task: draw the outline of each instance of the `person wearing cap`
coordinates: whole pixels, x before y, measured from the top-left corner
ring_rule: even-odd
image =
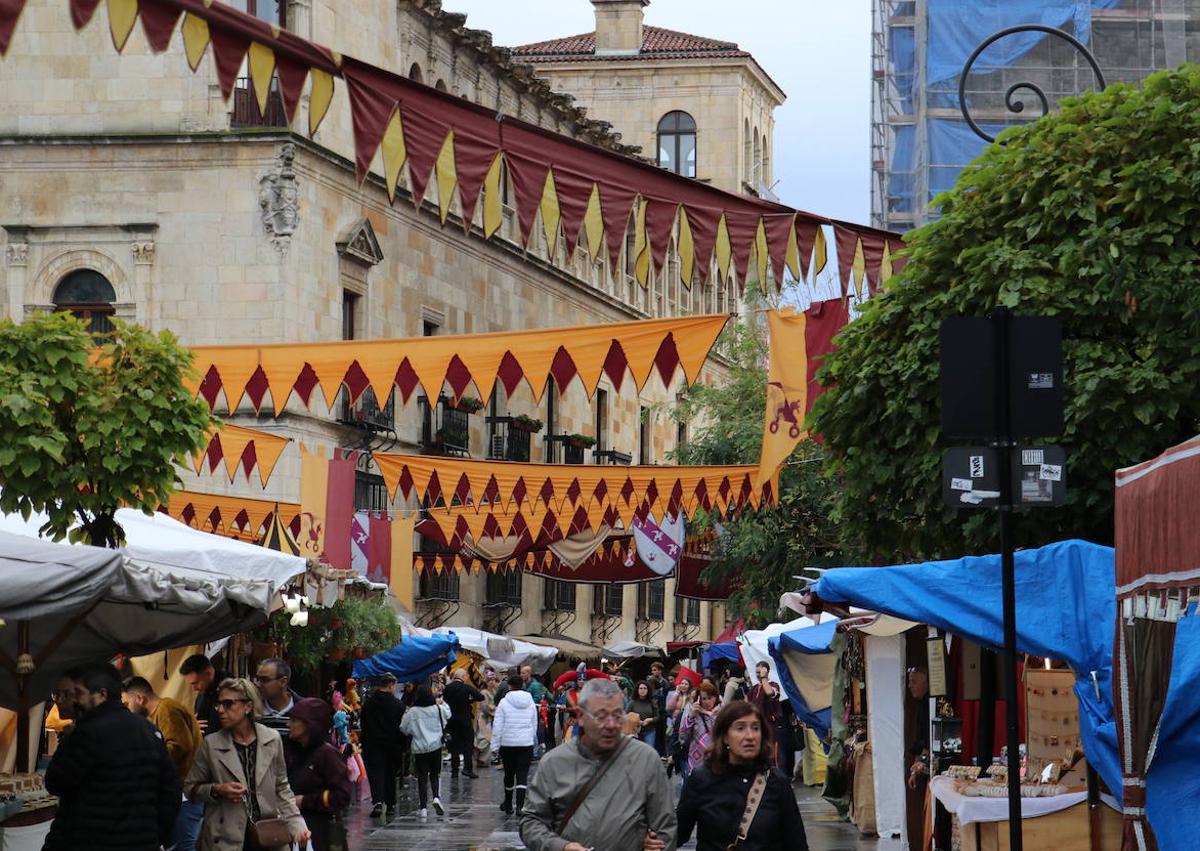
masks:
[[[329,704],[317,698],[304,698],[294,704],[288,715],[289,736],[285,743],[285,756],[289,783],[300,811],[311,833],[310,843],[313,851],[329,851],[333,845],[334,834],[340,814],[351,800],[351,786],[348,769],[339,751],[329,743],[333,712]]]
[[[405,707],[395,695],[397,680],[393,674],[384,674],[379,680],[379,684],[363,705],[360,715],[360,746],[371,792],[373,807],[370,815],[377,819],[396,812],[396,781],[402,758],[401,725]]]

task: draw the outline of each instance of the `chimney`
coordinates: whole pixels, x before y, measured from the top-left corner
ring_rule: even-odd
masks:
[[[596,28],[596,55],[638,54],[641,50],[644,13],[644,8],[651,0],[591,0],[595,8]]]

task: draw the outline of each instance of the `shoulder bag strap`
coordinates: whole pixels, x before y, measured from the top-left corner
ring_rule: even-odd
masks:
[[[739,827],[737,837],[728,849],[736,849],[746,840],[751,826],[759,808],[767,784],[768,772],[760,772],[756,776],[748,792],[745,809]]]
[[[593,776],[577,795],[565,812],[559,823],[555,832],[560,836],[585,800],[602,778],[610,766],[618,760],[629,741],[629,737],[623,737],[621,743],[614,754],[598,768]]]

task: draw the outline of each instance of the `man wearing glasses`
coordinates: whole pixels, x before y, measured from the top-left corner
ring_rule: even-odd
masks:
[[[263,712],[260,723],[280,733],[281,737],[287,737],[289,715],[295,704],[296,695],[290,691],[290,667],[286,661],[278,658],[269,658],[260,663],[254,681],[263,699]]]
[[[662,761],[651,746],[621,734],[626,715],[622,688],[612,680],[594,679],[586,681],[579,699],[581,736],[548,752],[541,760],[530,788],[519,831],[528,851],[619,851],[644,848],[675,851],[677,826],[672,794]]]

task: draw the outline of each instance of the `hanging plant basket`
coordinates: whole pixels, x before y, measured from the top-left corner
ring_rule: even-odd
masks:
[[[542,420],[529,417],[525,415],[521,415],[511,419],[511,427],[517,430],[533,433],[541,431],[544,425]]]
[[[483,401],[475,397],[463,397],[457,401],[455,406],[458,411],[464,412],[469,414],[473,414],[483,409],[484,405]]]
[[[592,447],[596,444],[596,439],[590,436],[579,434],[572,434],[567,437],[567,443],[572,447],[584,449]]]

